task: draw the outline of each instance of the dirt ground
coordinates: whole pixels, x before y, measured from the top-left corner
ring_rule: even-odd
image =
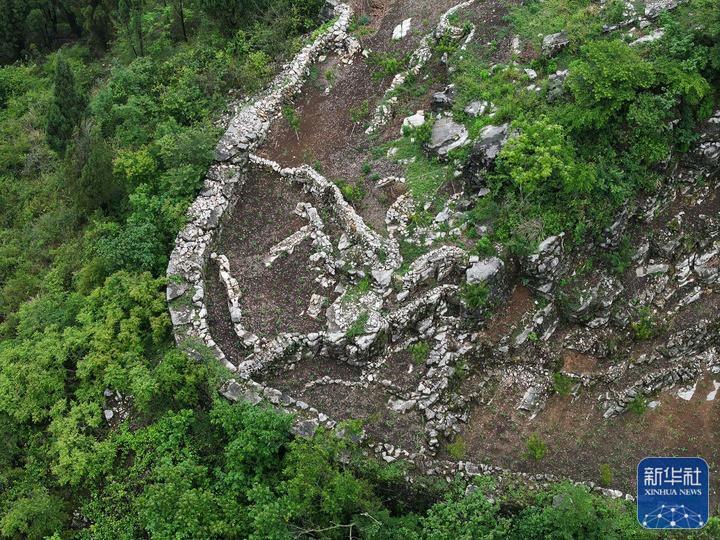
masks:
[[[470,417],[463,435],[468,449],[468,458],[501,465],[516,470],[550,473],[573,478],[600,482],[600,464],[608,464],[613,472],[613,487],[629,492],[634,492],[636,466],[643,457],[667,455],[702,456],[710,463],[718,463],[720,448],[720,399],[706,401],[707,394],[713,390],[713,375],[706,375],[699,382],[692,400],[686,401],[676,396],[676,391],[664,391],[659,398],[660,405],[641,414],[630,412],[613,419],[605,420],[595,398],[583,394],[577,398],[554,395],[549,398],[544,408],[531,420],[525,415],[515,410],[513,402],[496,400],[494,407],[478,407]],[[525,457],[526,443],[533,432],[547,443],[547,455],[537,463]],[[712,478],[714,489],[720,489],[720,479]],[[720,380],[720,375],[715,375],[715,380]]]

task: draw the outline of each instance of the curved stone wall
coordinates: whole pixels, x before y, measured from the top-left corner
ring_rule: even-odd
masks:
[[[211,251],[210,247],[222,223],[223,214],[233,205],[238,187],[244,183],[250,153],[262,143],[268,131],[271,119],[278,113],[283,103],[299,91],[309,72],[309,68],[322,54],[339,49],[352,54],[358,47],[357,41],[347,34],[353,10],[348,5],[340,4],[335,9],[336,19],[332,26],[312,43],[304,47],[273,81],[264,95],[244,107],[230,120],[228,128],[216,147],[216,159],[207,174],[201,192],[188,210],[188,223],[178,234],[167,270],[168,283],[167,296],[176,341],[183,350],[196,357],[202,357],[208,349],[232,371],[237,370],[213,339],[208,328],[204,278],[205,268]]]

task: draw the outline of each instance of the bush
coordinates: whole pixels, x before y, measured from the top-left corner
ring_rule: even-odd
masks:
[[[415,343],[410,346],[410,352],[412,357],[415,364],[421,365],[425,363],[429,355],[430,349],[430,345],[424,341],[420,341]]]
[[[359,184],[352,184],[344,180],[340,179],[336,181],[336,182],[341,192],[347,201],[353,204],[358,203],[363,200],[366,194],[365,190],[363,186]]]
[[[556,393],[562,396],[568,396],[571,392],[574,385],[574,381],[571,377],[559,372],[553,373],[553,387]]]
[[[369,104],[369,100],[363,100],[363,101],[349,109],[352,122],[359,124],[368,119],[370,115]]]
[[[574,97],[576,105],[567,119],[577,128],[602,128],[622,114],[623,110],[638,97],[638,93],[651,87],[655,81],[655,72],[652,65],[641,58],[635,50],[620,40],[597,40],[583,47],[581,59],[572,62],[569,67],[570,73],[565,84]]]
[[[536,462],[542,460],[545,456],[547,452],[547,444],[543,441],[540,438],[537,434],[533,433],[526,442],[526,447],[525,458]]]
[[[458,435],[455,438],[453,442],[447,444],[447,449],[448,453],[452,459],[457,460],[464,459],[467,450],[465,441],[463,437]]]
[[[388,77],[392,77],[403,70],[403,63],[399,58],[387,53],[383,53],[371,52],[368,58],[368,64],[373,72],[371,76],[374,81],[379,81]]]
[[[631,324],[635,339],[639,341],[648,340],[654,337],[658,331],[651,310],[646,307],[640,309],[639,313],[640,317],[639,320]]]
[[[605,463],[599,465],[600,481],[600,485],[607,488],[612,484],[613,478],[613,472],[609,464]]]
[[[647,411],[648,407],[648,403],[646,398],[642,395],[638,395],[628,404],[628,410],[638,415],[641,415]]]
[[[501,191],[503,184],[509,184],[515,188],[521,202],[530,201],[538,203],[556,202],[558,198],[570,197],[589,192],[594,186],[596,180],[592,169],[578,162],[573,145],[568,139],[562,126],[551,122],[548,117],[542,117],[536,120],[519,122],[514,127],[520,131],[519,135],[510,139],[499,154],[491,186],[494,191]]]
[[[461,293],[464,301],[470,309],[475,310],[485,307],[488,303],[490,291],[486,283],[479,283],[477,284],[465,284],[462,288]]]

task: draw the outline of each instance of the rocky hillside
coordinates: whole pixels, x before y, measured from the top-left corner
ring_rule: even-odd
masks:
[[[364,443],[386,462],[406,461],[419,473],[450,477],[508,472],[540,481],[563,477],[632,492],[636,464],[644,455],[689,454],[717,460],[718,422],[720,230],[717,184],[720,149],[720,111],[713,108],[717,64],[700,59],[718,28],[693,27],[709,3],[563,4],[572,16],[561,17],[561,4],[516,6],[499,2],[398,2],[361,6],[327,3],[328,27],[288,65],[261,99],[238,104],[201,194],[190,209],[191,222],[179,236],[168,271],[170,305],[178,343],[194,351],[202,342],[236,375],[221,390],[230,401],[269,402],[296,415],[296,433],[310,437],[320,425],[332,429],[358,419]]]
[[[720,4],[715,0],[55,0],[2,0],[0,15],[0,538],[17,539],[251,539],[659,538],[636,521],[635,466],[646,455],[698,455],[718,469],[720,226]],[[662,537],[720,538],[716,478],[712,472],[711,517],[702,531]]]

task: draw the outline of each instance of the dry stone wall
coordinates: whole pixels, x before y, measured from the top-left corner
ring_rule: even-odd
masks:
[[[206,176],[203,188],[187,213],[188,223],[177,237],[167,270],[168,281],[167,296],[176,340],[179,346],[194,356],[203,356],[207,349],[231,370],[236,369],[213,339],[208,328],[204,276],[212,242],[222,222],[223,214],[233,205],[235,192],[244,181],[249,154],[261,144],[267,134],[272,117],[278,113],[283,102],[297,93],[308,74],[309,68],[320,55],[332,50],[352,50],[356,43],[347,33],[353,11],[347,4],[340,4],[334,9],[335,23],[312,43],[304,47],[273,81],[265,95],[245,106],[230,121],[229,126],[216,147],[216,160]]]

